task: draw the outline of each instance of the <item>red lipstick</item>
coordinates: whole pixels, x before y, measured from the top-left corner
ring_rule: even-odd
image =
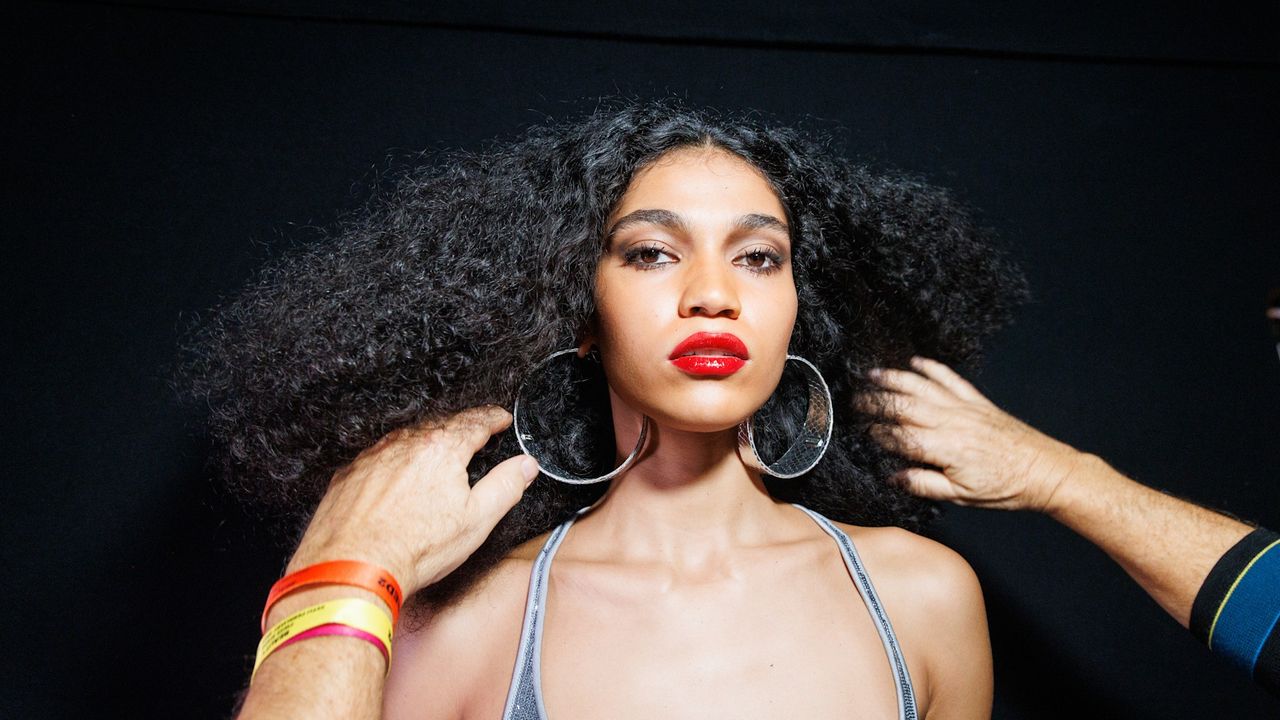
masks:
[[[725,376],[735,373],[744,366],[750,356],[745,345],[738,337],[728,333],[716,333],[698,332],[686,338],[669,354],[669,360],[680,369],[693,375]]]

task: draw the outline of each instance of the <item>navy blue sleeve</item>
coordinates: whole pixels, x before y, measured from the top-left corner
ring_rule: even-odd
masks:
[[[1269,691],[1280,698],[1280,559],[1280,534],[1259,527],[1241,540],[1220,558],[1205,580],[1194,601],[1190,622],[1190,631],[1214,652],[1225,657]]]

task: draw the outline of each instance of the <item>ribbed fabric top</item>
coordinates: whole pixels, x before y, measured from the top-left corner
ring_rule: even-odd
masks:
[[[504,720],[548,720],[541,691],[540,655],[548,576],[552,559],[573,522],[591,507],[580,510],[551,533],[533,564],[521,639],[509,692],[503,716]],[[812,518],[838,545],[854,583],[874,621],[894,673],[900,720],[916,720],[917,713],[913,689],[906,664],[889,620],[851,539],[825,517],[798,504],[793,504]]]

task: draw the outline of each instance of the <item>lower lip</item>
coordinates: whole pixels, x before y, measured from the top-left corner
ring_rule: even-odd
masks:
[[[719,376],[726,376],[735,373],[745,365],[746,360],[733,356],[697,355],[679,357],[671,360],[672,363],[685,372],[696,375]]]

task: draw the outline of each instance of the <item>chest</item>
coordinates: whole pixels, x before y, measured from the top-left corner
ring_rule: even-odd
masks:
[[[704,583],[654,584],[652,578],[618,578],[599,573],[552,572],[546,596],[541,654],[541,690],[549,720],[581,718],[782,718],[897,718],[897,705],[894,675],[874,623],[839,557],[808,568],[764,568],[737,577],[712,579]],[[500,718],[507,685],[499,681],[484,713],[476,717]]]

